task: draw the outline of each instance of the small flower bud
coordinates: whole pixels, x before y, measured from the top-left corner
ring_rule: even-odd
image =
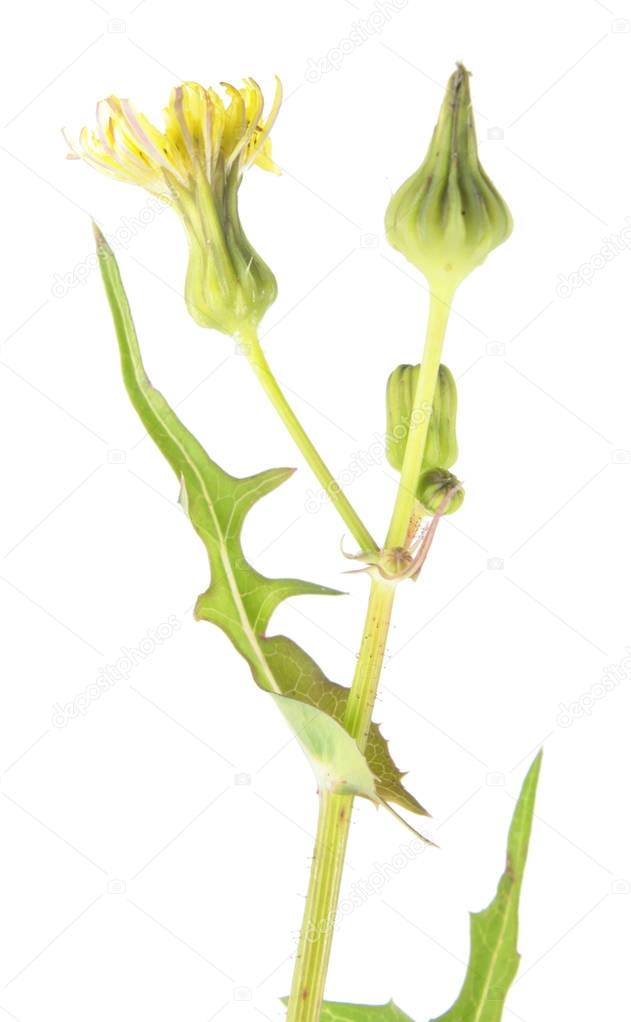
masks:
[[[438,374],[423,461],[423,468],[449,468],[455,463],[458,453],[456,432],[457,392],[455,380],[451,372],[445,365],[441,365]],[[402,467],[413,408],[414,396],[419,375],[420,365],[400,365],[391,373],[387,383],[386,400],[387,425],[386,430],[386,455],[391,466],[399,471]],[[424,409],[419,414],[428,414]]]
[[[417,490],[417,498],[427,512],[431,514],[451,514],[460,508],[464,499],[464,491],[458,479],[446,469],[434,468],[425,471],[421,474]]]
[[[385,223],[387,240],[425,275],[432,289],[450,295],[464,278],[496,247],[508,238],[512,229],[512,219],[508,208],[480,165],[469,88],[469,72],[459,64],[448,82],[446,94],[427,154],[421,166],[394,194],[386,211]]]

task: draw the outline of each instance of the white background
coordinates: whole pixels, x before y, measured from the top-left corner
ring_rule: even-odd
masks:
[[[468,488],[463,511],[441,527],[421,584],[401,589],[377,713],[411,788],[435,815],[427,828],[441,846],[394,870],[412,837],[383,813],[361,804],[354,819],[346,884],[375,892],[338,929],[328,990],[331,997],[379,1002],[392,997],[419,1022],[442,1013],[457,995],[468,950],[468,911],[488,903],[502,868],[508,819],[527,764],[542,742],[545,754],[521,920],[522,966],[504,1017],[525,1022],[619,1018],[628,1000],[629,856],[629,541],[629,331],[631,187],[628,104],[631,73],[631,4],[622,0],[510,4],[462,2],[381,6],[368,0],[207,4],[144,0],[134,8],[75,2],[13,5],[4,13],[2,116],[2,344],[0,372],[4,493],[1,513],[3,657],[0,1016],[27,1022],[200,1022],[281,1017],[306,884],[316,810],[314,779],[285,725],[219,631],[191,619],[191,604],[208,582],[204,552],[176,503],[177,483],[135,418],[121,385],[111,321],[93,263],[89,213],[114,237],[151,376],[221,464],[237,475],[276,465],[298,465],[299,474],[253,511],[244,534],[247,555],[266,574],[291,573],[349,590],[349,597],[296,599],[279,611],[273,625],[305,645],[333,679],[349,682],[368,588],[362,576],[341,576],[341,524],[332,509],[305,510],[317,487],[229,339],[194,326],[180,296],[185,266],[184,232],[170,211],[138,228],[148,197],[66,160],[59,128],[92,124],[95,101],[113,91],[156,117],[179,77],[210,84],[254,74],[270,95],[274,71],[284,79],[287,98],[273,135],[282,178],[251,171],[242,189],[245,229],[278,276],[281,294],[264,323],[266,351],[302,418],[338,475],[382,433],[384,380],[396,363],[418,360],[427,302],[415,273],[383,240],[382,218],[390,193],[421,161],[455,59],[470,66],[483,163],[514,211],[515,234],[458,292],[444,359],[459,378],[459,474]],[[98,676],[173,614],[179,627],[78,717],[60,727],[54,706],[74,705]],[[396,484],[379,458],[348,490],[374,532],[383,535]],[[613,234],[622,250],[606,265],[598,253]],[[559,281],[580,269],[587,282],[566,292]],[[617,664],[619,683],[604,695],[603,671]],[[347,40],[360,18],[367,38],[360,46]],[[576,703],[569,727],[558,709]]]

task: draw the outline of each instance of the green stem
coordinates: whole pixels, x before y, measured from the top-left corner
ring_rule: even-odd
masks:
[[[332,943],[354,797],[321,792],[319,820],[307,897],[288,1008],[287,1022],[319,1022]],[[425,344],[417,385],[399,486],[385,548],[407,544],[416,502],[416,485],[421,469],[452,293],[432,293]],[[362,751],[365,747],[375,703],[392,613],[396,585],[375,579],[372,584],[358,660],[343,723]]]
[[[359,654],[344,718],[344,725],[363,753],[366,746],[384,658],[396,589],[395,585],[374,579],[372,582]]]
[[[306,903],[297,951],[286,1022],[319,1022],[334,931],[353,802],[352,796],[334,794],[322,790],[319,795],[319,816]]]
[[[353,507],[309,438],[279,386],[263,352],[257,335],[254,331],[240,335],[244,352],[262,386],[290,434],[334,505],[353,535],[362,552],[374,551],[378,549],[377,544]]]
[[[318,829],[316,837],[309,886],[297,954],[286,1022],[319,1022],[327,972],[333,938],[347,843],[354,797],[321,792]],[[381,672],[396,587],[381,581],[373,581],[357,665],[347,704],[344,725],[363,752],[366,744]]]
[[[406,545],[410,523],[414,513],[417,484],[420,475],[431,416],[433,401],[453,292],[436,293],[432,290],[425,344],[415,394],[399,485],[386,542],[386,549]]]

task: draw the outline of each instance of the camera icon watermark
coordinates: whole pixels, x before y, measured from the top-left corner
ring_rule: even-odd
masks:
[[[253,997],[253,993],[252,988],[245,986],[236,986],[233,991],[233,1001],[246,1002],[252,1001]]]
[[[235,786],[247,786],[251,785],[251,774],[244,772],[239,772],[234,775],[234,782]]]
[[[235,335],[234,339],[234,352],[237,357],[249,358],[252,353],[253,349],[252,341],[245,337]]]
[[[488,991],[487,997],[489,1002],[499,1002],[503,1004],[506,994],[505,989],[500,985],[491,985]]]
[[[110,34],[124,34],[126,31],[126,23],[124,20],[117,18],[111,18],[107,23],[107,32]]]
[[[628,894],[631,889],[629,882],[621,878],[612,881],[611,888],[612,893],[617,894]]]
[[[121,879],[112,878],[108,881],[107,888],[108,895],[120,895],[126,893],[126,882]]]
[[[124,465],[126,462],[126,454],[125,450],[113,449],[107,452],[107,463],[111,465]]]
[[[505,777],[504,773],[497,771],[492,771],[486,774],[486,785],[490,787],[504,787],[505,783]]]
[[[487,570],[492,571],[504,570],[504,558],[495,556],[497,557],[492,557],[487,560]]]
[[[623,449],[617,449],[612,452],[611,459],[611,463],[617,465],[625,464],[626,465],[631,463],[631,451]]]
[[[504,139],[504,128],[497,126],[493,126],[487,129],[487,139],[493,141],[498,141]]]
[[[612,34],[627,34],[631,32],[631,22],[629,19],[617,18],[611,22],[611,30]]]
[[[361,249],[374,250],[379,247],[379,238],[376,234],[370,233],[363,233],[360,237],[360,242],[359,244]]]
[[[486,354],[490,356],[504,356],[506,349],[505,342],[493,341],[486,344]]]

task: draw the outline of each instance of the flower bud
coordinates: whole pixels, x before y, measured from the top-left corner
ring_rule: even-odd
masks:
[[[451,514],[460,508],[464,499],[464,491],[457,477],[445,469],[437,468],[425,470],[420,476],[417,491],[417,498],[427,512],[431,514]],[[448,499],[443,507],[447,497]]]
[[[445,365],[440,365],[438,374],[423,460],[423,468],[449,468],[455,463],[458,453],[456,432],[457,392],[455,380],[451,372]],[[386,430],[386,455],[391,466],[399,471],[402,467],[413,408],[414,397],[421,365],[400,365],[391,373],[387,383],[386,400],[387,425]],[[428,414],[424,409],[417,414]]]
[[[432,290],[450,295],[464,278],[497,246],[507,239],[512,229],[512,219],[508,208],[480,165],[469,88],[469,72],[459,64],[448,82],[446,94],[427,154],[421,166],[394,194],[386,211],[385,223],[387,240],[425,275]]]
[[[271,270],[255,250],[244,233],[239,216],[237,201],[238,178],[231,175],[216,195],[206,203],[197,199],[183,217],[189,244],[189,257],[185,287],[185,298],[189,313],[199,325],[235,335],[245,328],[255,328],[277,296],[277,282]],[[199,178],[197,184],[201,192],[209,191],[205,179]]]

